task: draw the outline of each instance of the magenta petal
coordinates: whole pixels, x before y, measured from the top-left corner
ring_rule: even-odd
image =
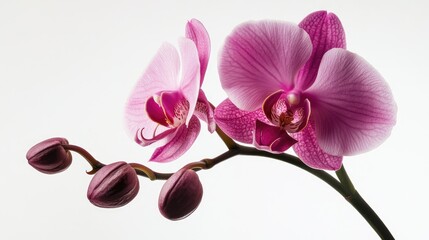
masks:
[[[193,116],[189,122],[188,126],[184,125],[184,124],[179,127],[175,135],[168,143],[163,146],[156,149],[150,159],[150,161],[159,162],[169,162],[174,160],[178,158],[186,152],[192,145],[196,139],[200,131],[200,123],[197,117]]]
[[[195,19],[191,19],[187,24],[185,29],[186,33],[186,37],[192,40],[195,44],[197,48],[199,57],[200,65],[200,86],[202,85],[207,67],[210,55],[210,50],[211,46],[210,43],[210,39],[207,31],[203,25],[199,20]]]
[[[284,91],[280,90],[268,96],[267,97],[264,101],[262,105],[262,108],[267,118],[272,122],[273,122],[272,114],[274,105],[277,103],[280,98],[284,93]]]
[[[312,47],[310,39],[307,33],[297,26],[286,22],[266,21],[260,21],[256,22],[247,22],[237,27],[228,37],[220,54],[219,73],[222,86],[233,103],[242,110],[251,111],[259,109],[267,96],[280,89],[289,90],[293,88],[296,75],[300,69],[310,57]]]
[[[157,142],[158,146],[164,144],[168,142],[175,136],[177,129],[178,128],[170,128],[156,135],[155,136],[155,132],[152,137],[149,138],[144,136],[142,132],[143,132],[143,129],[139,131],[137,131],[135,138],[134,137],[135,142],[142,146],[147,146]]]
[[[149,118],[158,123],[166,127],[168,127],[166,116],[161,106],[156,102],[155,103],[154,97],[152,97],[148,99],[146,103],[146,111],[148,115]]]
[[[290,136],[286,131],[276,126],[270,125],[260,121],[256,119],[256,125],[254,137],[254,144],[256,148],[267,151],[275,153],[282,153],[288,149],[297,142],[297,141]]]
[[[298,25],[308,33],[311,39],[313,46],[311,57],[300,71],[297,84],[297,89],[304,90],[311,86],[316,78],[319,66],[323,55],[329,50],[333,48],[346,48],[345,32],[340,21],[336,15],[332,13],[328,13],[325,11],[317,11],[307,16],[307,17]]]
[[[200,90],[196,107],[194,114],[196,116],[207,123],[209,132],[212,133],[216,130],[216,125],[214,117],[214,111],[212,106],[208,101],[203,91],[201,90]]]
[[[140,78],[132,92],[126,104],[125,117],[126,125],[131,136],[134,137],[139,130],[144,129],[144,136],[152,136],[154,131],[158,127],[158,123],[154,122],[146,113],[146,101],[158,93],[165,90],[177,90],[177,83],[180,66],[179,56],[177,50],[172,45],[165,43],[161,47],[141,78]]]
[[[173,91],[175,92],[163,92],[160,97],[160,102],[163,110],[167,119],[165,120],[175,127],[179,125],[184,123],[186,118],[189,111],[189,106],[186,100],[182,94],[182,93],[178,91]]]
[[[307,166],[317,169],[330,170],[337,170],[341,168],[342,162],[342,156],[335,156],[328,154],[322,150],[319,146],[317,142],[314,123],[309,122],[306,128],[299,132],[291,135],[298,141],[293,147],[293,148],[296,153]]]
[[[312,115],[317,127],[316,132],[317,140],[321,148],[327,153],[338,156],[352,155],[371,150],[381,144],[390,134],[392,128],[395,124],[397,109],[390,88],[381,75],[367,62],[359,56],[343,49],[332,49],[326,53],[322,60],[316,82],[307,90],[312,106]]]
[[[261,108],[254,111],[245,111],[238,109],[228,98],[218,105],[215,109],[215,119],[217,124],[227,135],[235,140],[245,143],[251,144],[253,141],[253,134],[255,127],[255,122],[257,119],[266,123],[270,122],[265,116]]]
[[[179,41],[180,50],[182,59],[182,79],[180,84],[180,88],[183,94],[189,103],[189,111],[186,120],[186,124],[188,124],[194,112],[197,100],[200,87],[200,65],[199,61],[198,54],[195,44],[190,40],[182,37]]]

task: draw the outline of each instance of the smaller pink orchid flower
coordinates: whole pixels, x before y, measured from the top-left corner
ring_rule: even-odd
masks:
[[[283,152],[292,146],[297,154],[306,165],[317,169],[338,170],[342,164],[342,156],[352,155],[373,149],[380,144],[389,136],[396,119],[396,105],[389,87],[382,77],[371,65],[358,55],[345,50],[345,36],[340,20],[333,14],[322,10],[309,15],[298,25],[277,21],[267,21],[247,22],[237,27],[227,39],[220,56],[219,71],[221,83],[229,98],[220,104],[215,111],[216,122],[223,131],[234,139],[247,143],[253,143],[257,148],[275,153]]]
[[[180,59],[177,49],[166,42],[159,50],[132,92],[127,103],[125,113],[127,126],[135,141],[143,147],[155,143],[159,145],[151,157],[149,161],[164,162],[175,160],[189,149],[199,134],[200,126],[199,118],[207,122],[209,131],[213,132],[215,128],[213,109],[207,100],[204,93],[200,88],[202,84],[207,66],[210,53],[210,42],[208,34],[202,23],[194,18],[186,24],[186,38],[179,39]],[[181,69],[181,77],[178,76]]]

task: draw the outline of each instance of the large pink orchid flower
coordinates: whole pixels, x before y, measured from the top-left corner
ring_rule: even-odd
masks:
[[[213,109],[207,100],[204,93],[201,89],[210,54],[210,42],[208,34],[203,25],[197,19],[193,19],[186,24],[186,38],[179,39],[179,44],[181,59],[175,47],[167,43],[163,44],[133,90],[126,105],[125,113],[127,126],[134,140],[140,145],[145,146],[155,143],[159,146],[151,156],[150,161],[165,162],[175,160],[189,149],[199,134],[200,126],[199,118],[207,122],[209,131],[213,132],[215,128]],[[181,77],[178,76],[181,69]]]
[[[342,156],[352,155],[373,149],[380,144],[389,136],[396,119],[396,106],[390,89],[382,77],[371,65],[358,55],[345,50],[345,35],[340,21],[334,14],[320,11],[309,15],[298,26],[287,22],[267,21],[247,22],[237,27],[227,39],[220,56],[219,72],[222,85],[229,98],[220,104],[215,111],[216,122],[229,136],[241,142],[252,143],[258,148],[276,153],[283,152],[292,146],[295,151],[305,164],[316,169],[338,170],[342,164]]]

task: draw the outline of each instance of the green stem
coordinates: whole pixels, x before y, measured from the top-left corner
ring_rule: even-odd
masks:
[[[355,188],[345,169],[343,165],[336,173],[339,179],[347,193],[344,197],[366,220],[369,224],[381,238],[387,240],[394,239],[393,235],[390,232],[387,227],[375,212],[369,205],[361,196]]]
[[[275,154],[253,148],[240,145],[227,136],[219,127],[216,131],[229,149],[217,157],[210,159],[204,159],[200,161],[188,163],[185,167],[197,171],[204,169],[209,169],[218,164],[228,159],[238,155],[249,156],[260,156],[279,160],[291,164],[304,170],[314,175],[329,185],[344,197],[366,220],[379,236],[383,239],[389,240],[394,238],[382,221],[374,211],[357,192],[345,170],[344,165],[336,173],[339,181],[325,171],[313,169],[304,164],[299,158],[285,153],[281,154]],[[162,173],[156,172],[145,166],[135,163],[129,164],[134,168],[139,175],[150,178],[152,180],[166,180],[174,173]],[[89,153],[84,149],[78,146],[72,145],[64,145],[65,149],[77,152],[85,158],[94,169],[87,174],[93,174],[105,165],[97,160]]]
[[[328,173],[324,171],[311,168],[304,164],[299,158],[285,153],[281,154],[275,154],[249,147],[239,145],[238,150],[239,148],[239,154],[241,155],[260,156],[274,159],[282,161],[291,164],[304,170],[312,174],[325,182],[333,188],[342,195],[344,196],[346,193],[341,183],[333,177]]]
[[[375,212],[360,195],[356,190],[343,165],[336,173],[339,181],[326,172],[321,170],[314,169],[307,166],[298,158],[288,154],[275,154],[248,147],[242,146],[238,144],[217,127],[217,133],[229,149],[237,149],[239,155],[244,155],[261,156],[276,159],[291,164],[304,170],[312,174],[322,180],[333,188],[345,198],[366,220],[379,236],[382,239],[390,240],[394,238],[384,223]]]

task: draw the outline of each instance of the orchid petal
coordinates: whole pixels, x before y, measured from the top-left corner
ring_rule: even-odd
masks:
[[[156,122],[166,127],[168,127],[169,126],[167,122],[166,114],[164,112],[162,107],[155,101],[154,97],[152,97],[148,99],[146,103],[146,111],[148,115],[149,118],[155,122]]]
[[[296,153],[305,164],[311,168],[327,170],[337,170],[341,168],[342,162],[342,156],[334,156],[327,153],[322,150],[318,144],[315,131],[315,127],[317,128],[314,123],[310,121],[305,129],[299,132],[291,135],[299,142],[293,145],[293,148]]]
[[[173,92],[163,92],[160,97],[160,102],[166,118],[166,121],[175,127],[184,123],[189,111],[189,107],[188,103],[180,91],[175,91]]]
[[[317,140],[321,148],[329,154],[339,156],[352,155],[371,150],[381,144],[389,135],[396,121],[396,106],[390,88],[379,73],[367,62],[359,56],[343,49],[332,49],[325,54],[322,60],[317,78],[314,84],[309,88],[307,93],[312,104],[312,113],[317,127],[316,132]]]
[[[293,133],[298,132],[305,128],[307,125],[311,115],[311,105],[309,100],[305,99],[304,101],[298,109],[294,111],[294,117],[293,115],[294,120],[293,122],[286,126],[286,130],[290,133]]]
[[[130,96],[126,105],[125,114],[125,119],[126,125],[131,136],[134,137],[139,130],[144,129],[144,136],[152,136],[159,124],[153,121],[149,117],[146,113],[146,101],[161,91],[168,90],[174,90],[178,88],[177,83],[180,66],[180,62],[178,52],[172,45],[166,43],[162,45],[143,75],[137,83]]]
[[[297,142],[297,141],[290,136],[287,132],[278,127],[256,120],[256,124],[253,143],[257,149],[263,150],[274,153],[282,153],[288,149]]]
[[[255,127],[255,122],[257,119],[261,121],[266,123],[270,123],[261,109],[253,111],[245,111],[238,109],[228,98],[218,105],[215,109],[215,119],[217,124],[227,135],[235,140],[245,143],[251,144],[253,141],[253,134]]]
[[[168,143],[163,146],[156,149],[150,159],[150,161],[159,162],[169,162],[174,160],[178,158],[186,152],[192,145],[196,139],[200,131],[201,126],[199,121],[197,117],[193,116],[187,126],[184,124],[177,128],[177,131],[175,135]]]
[[[238,108],[248,111],[253,111],[260,108],[266,97],[279,89],[288,90],[294,88],[294,80],[297,74],[300,69],[310,57],[312,47],[310,39],[307,33],[297,26],[286,22],[266,21],[244,23],[237,27],[227,39],[220,56],[219,73],[222,86],[231,100]]]
[[[307,17],[298,25],[308,33],[311,39],[313,46],[311,57],[300,71],[297,83],[297,89],[304,90],[311,86],[316,78],[319,66],[323,56],[327,51],[333,48],[346,48],[345,32],[340,21],[336,15],[332,13],[328,13],[325,11],[317,11],[307,16]]]
[[[152,144],[156,142],[158,146],[165,144],[171,140],[175,135],[177,130],[177,128],[170,128],[158,134],[157,135],[153,134],[153,137],[149,138],[145,137],[142,132],[143,132],[143,129],[140,130],[136,132],[136,135],[134,139],[136,143],[137,143],[142,146],[147,146]]]
[[[200,65],[198,57],[198,53],[195,44],[191,40],[184,38],[179,39],[179,44],[182,60],[182,80],[180,84],[180,88],[183,94],[189,102],[189,110],[188,114],[186,118],[186,124],[188,124],[194,112],[197,100],[200,87]]]
[[[209,132],[212,133],[216,130],[216,125],[214,117],[214,111],[212,106],[208,101],[203,91],[201,90],[200,89],[196,108],[194,114],[196,116],[207,123]]]
[[[272,122],[274,121],[273,116],[273,108],[280,98],[284,93],[284,91],[280,90],[267,96],[262,105],[262,108],[267,118]]]
[[[195,19],[191,19],[187,24],[185,29],[186,33],[186,37],[192,40],[195,44],[198,51],[200,66],[200,86],[202,85],[209,60],[211,47],[210,43],[210,39],[207,31],[204,26],[199,20]]]

